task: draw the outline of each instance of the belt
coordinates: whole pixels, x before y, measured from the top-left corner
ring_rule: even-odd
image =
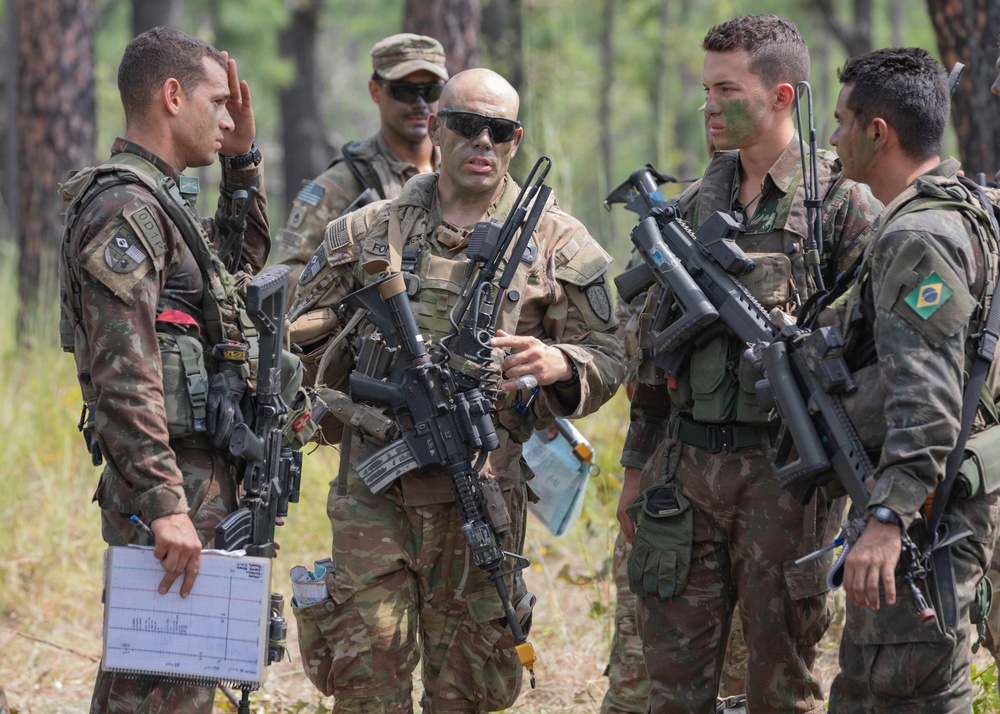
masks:
[[[706,424],[674,415],[672,420],[676,437],[680,442],[715,453],[725,450],[731,452],[746,448],[751,448],[773,443],[777,437],[779,426],[735,424]]]

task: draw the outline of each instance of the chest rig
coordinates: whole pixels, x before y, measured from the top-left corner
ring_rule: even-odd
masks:
[[[741,356],[746,346],[727,333],[722,332],[699,339],[688,347],[689,355],[677,363],[676,374],[667,374],[668,389],[673,406],[683,415],[707,424],[734,423],[764,425],[773,421],[769,411],[760,406],[754,385],[763,375]],[[771,209],[769,200],[758,211],[767,211],[735,240],[755,263],[755,268],[738,279],[765,309],[780,308],[793,313],[815,290],[816,286],[805,260],[808,237],[808,220],[802,200],[796,200],[802,181],[802,168],[798,165],[788,182],[784,194]],[[691,226],[695,231],[701,222],[717,211],[734,215],[733,205],[739,168],[739,154],[735,151],[717,151],[706,171],[697,193],[690,197],[682,197],[679,203],[682,213],[691,217]],[[820,163],[820,195],[826,196],[840,176],[824,152]],[[821,265],[832,263],[830,255],[821,255]]]
[[[92,384],[89,371],[92,358],[90,343],[83,324],[79,254],[74,248],[73,231],[78,220],[103,191],[125,184],[137,184],[147,189],[178,230],[201,271],[203,287],[200,303],[200,317],[205,330],[200,339],[210,346],[229,341],[245,341],[255,333],[245,315],[234,277],[222,265],[188,199],[194,195],[183,194],[173,179],[147,160],[130,153],[115,154],[114,162],[86,169],[73,175],[61,188],[61,194],[68,204],[62,242],[60,269],[60,342],[64,351],[73,353],[84,403],[79,424],[94,464],[100,465],[102,458],[95,431],[96,387]],[[161,358],[168,350],[175,359],[164,358],[164,380],[165,402],[171,436],[185,435],[190,431],[205,431],[208,365],[199,339],[178,339],[160,340]],[[157,311],[163,313],[162,300]]]
[[[436,175],[420,175],[408,182],[404,195],[390,206],[387,229],[365,239],[362,252],[364,271],[370,275],[377,275],[384,271],[401,273],[406,283],[406,292],[416,324],[429,350],[435,349],[445,356],[460,389],[478,388],[490,404],[496,404],[501,422],[509,430],[515,430],[508,411],[507,397],[499,388],[501,377],[499,366],[505,355],[500,349],[487,350],[471,359],[456,325],[459,302],[476,274],[470,253],[476,250],[478,234],[488,224],[479,224],[473,231],[457,229],[443,222],[433,200],[436,193]],[[383,380],[393,369],[397,355],[368,325],[354,344],[356,371]],[[508,288],[500,299],[496,327],[512,334],[516,333],[525,293],[529,270],[517,269]],[[488,217],[506,217],[511,211],[517,187],[510,184],[488,213]],[[538,258],[538,246],[533,236],[519,258],[519,267],[530,268]],[[508,264],[516,241],[512,241],[505,258],[501,259],[497,280]],[[492,280],[495,291],[498,281]]]

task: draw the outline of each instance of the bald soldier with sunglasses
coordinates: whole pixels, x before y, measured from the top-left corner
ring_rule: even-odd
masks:
[[[367,85],[371,99],[379,108],[380,130],[365,141],[347,143],[342,148],[342,156],[334,160],[320,176],[304,183],[293,202],[286,225],[278,234],[276,242],[276,261],[292,266],[291,285],[320,243],[326,224],[344,213],[374,201],[399,197],[403,185],[411,176],[436,170],[438,166],[438,152],[427,136],[427,118],[435,110],[448,74],[442,45],[432,37],[403,33],[384,38],[375,44],[371,51],[373,74]]]
[[[294,602],[302,662],[309,678],[326,695],[334,694],[335,713],[410,714],[413,670],[422,659],[423,710],[437,712],[486,712],[506,709],[516,701],[524,676],[495,586],[470,557],[449,481],[440,466],[409,470],[380,493],[373,493],[357,474],[358,463],[385,447],[363,425],[345,427],[340,470],[332,484],[327,506],[333,533],[332,564],[325,569],[329,598],[311,604]],[[468,261],[467,246],[477,221],[505,221],[521,189],[506,171],[522,139],[517,92],[499,74],[483,68],[458,73],[445,86],[440,110],[428,120],[429,137],[441,153],[441,172],[416,176],[407,182],[399,199],[366,206],[331,223],[297,285],[292,327],[334,314],[350,318],[339,310],[346,295],[382,277],[390,242],[402,248],[402,272],[423,343],[436,345],[450,330],[449,314],[458,297]],[[490,452],[480,473],[485,489],[499,493],[496,514],[505,511],[511,525],[500,545],[503,551],[522,553],[529,472],[520,448],[536,428],[549,427],[557,417],[578,418],[593,412],[612,396],[625,376],[607,275],[611,260],[578,220],[562,211],[550,196],[521,258],[500,312],[492,367],[504,375],[496,405],[499,448]],[[352,368],[366,373],[385,358],[384,369],[391,369],[393,356],[349,345],[354,336],[330,346],[326,379],[331,385]],[[518,571],[504,578],[518,621],[527,634],[535,599]],[[518,391],[513,379],[533,375],[539,389]],[[328,344],[344,324],[330,326]]]

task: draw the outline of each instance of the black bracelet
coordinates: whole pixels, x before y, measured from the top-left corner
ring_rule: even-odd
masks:
[[[567,356],[568,361],[569,361],[572,373],[571,377],[567,380],[554,382],[554,386],[561,389],[566,389],[574,387],[580,383],[580,378],[578,370],[574,361]]]
[[[220,155],[220,159],[224,167],[231,169],[243,169],[251,166],[258,166],[263,158],[260,151],[253,140],[250,152],[241,155],[231,156]]]

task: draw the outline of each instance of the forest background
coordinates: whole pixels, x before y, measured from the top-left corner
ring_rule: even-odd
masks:
[[[59,351],[55,269],[63,210],[54,190],[68,170],[100,162],[124,127],[116,83],[118,61],[129,38],[154,24],[171,24],[229,51],[250,84],[266,172],[273,233],[281,227],[300,183],[320,173],[345,141],[368,137],[378,129],[378,113],[367,95],[371,46],[381,37],[404,30],[437,36],[448,51],[450,71],[485,65],[505,74],[521,92],[525,140],[512,173],[522,179],[538,155],[550,155],[555,165],[548,179],[563,207],[581,219],[622,266],[635,215],[602,207],[603,197],[645,162],[682,180],[699,176],[705,164],[699,42],[711,25],[739,14],[770,11],[796,21],[811,50],[814,121],[818,146],[828,148],[837,91],[836,68],[852,55],[891,44],[924,46],[950,67],[958,60],[967,66],[955,102],[946,153],[959,156],[970,176],[1000,169],[1000,133],[994,129],[1000,101],[989,93],[1000,34],[1000,3],[995,0],[715,0],[98,0],[0,0],[0,359],[0,662],[0,680],[15,712],[85,712],[100,652],[100,529],[97,508],[89,502],[97,477],[76,430],[81,400],[70,358]],[[512,710],[524,712],[596,711],[607,682],[602,676],[612,632],[614,589],[608,578],[618,492],[617,461],[627,421],[627,402],[620,394],[605,410],[577,424],[595,445],[602,473],[591,479],[585,512],[571,533],[556,540],[534,519],[529,525],[527,554],[533,563],[528,583],[540,597],[532,637],[540,654],[539,689],[524,694]],[[303,498],[279,536],[284,546],[274,587],[287,593],[286,568],[327,555],[330,529],[324,510],[327,480],[336,467],[337,451],[326,449],[307,455]],[[258,710],[324,712],[331,705],[302,676],[294,644],[291,660],[272,667],[267,686],[253,697]],[[996,711],[995,672],[980,667],[978,711]],[[217,166],[201,169],[201,213],[211,213],[219,175]],[[821,664],[826,685],[836,669],[836,626],[825,641]]]

